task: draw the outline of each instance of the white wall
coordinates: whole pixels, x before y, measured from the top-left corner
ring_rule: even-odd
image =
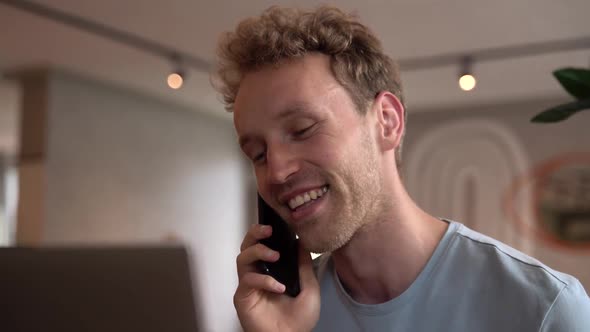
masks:
[[[410,194],[428,211],[438,216],[456,219],[470,227],[500,240],[539,259],[551,267],[576,276],[590,291],[590,249],[569,249],[544,240],[529,231],[539,224],[532,211],[532,180],[519,187],[518,197],[512,200],[514,209],[526,227],[522,227],[506,209],[507,194],[514,183],[540,164],[555,157],[572,152],[590,154],[590,111],[581,112],[565,122],[550,124],[532,124],[528,120],[540,111],[568,100],[536,100],[450,110],[438,110],[422,112],[414,112],[410,109],[404,153],[404,175]]]
[[[16,197],[16,177],[14,171],[14,157],[18,151],[19,119],[19,110],[20,100],[19,87],[15,82],[4,80],[0,78],[0,246],[10,245],[13,232]]]
[[[245,228],[245,172],[231,124],[125,90],[121,90],[64,74],[55,74],[51,80],[46,176],[47,180],[46,205],[47,212],[44,230],[44,243],[160,243],[172,237],[189,245],[192,250],[197,287],[205,317],[204,325],[208,331],[236,331],[238,324],[231,299],[237,283],[234,263]]]
[[[19,98],[20,98],[18,85],[14,82],[6,80],[0,79],[0,155],[5,154],[11,155],[15,154],[18,148],[19,120]]]

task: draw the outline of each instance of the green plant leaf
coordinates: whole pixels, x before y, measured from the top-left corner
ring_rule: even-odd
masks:
[[[556,106],[540,113],[530,120],[531,122],[538,123],[550,123],[562,121],[568,118],[572,115],[580,111],[590,109],[590,98],[576,101]]]
[[[563,68],[553,72],[553,74],[561,84],[567,92],[573,96],[578,99],[583,99],[590,98],[590,70],[583,68]]]

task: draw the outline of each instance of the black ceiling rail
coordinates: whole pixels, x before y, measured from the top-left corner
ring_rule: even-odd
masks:
[[[117,29],[59,10],[30,1],[24,0],[0,0],[1,3],[41,17],[56,21],[69,26],[116,41],[123,44],[128,45],[157,56],[164,57],[173,62],[180,61],[185,65],[191,66],[200,71],[207,72],[212,68],[211,64],[206,60],[142,37]]]
[[[136,48],[158,56],[164,57],[173,62],[181,62],[182,64],[203,72],[209,72],[212,68],[212,64],[206,60],[151,40],[75,15],[27,0],[0,0],[0,4],[4,4],[38,16],[53,20],[69,26],[113,40]],[[412,71],[459,64],[465,57],[469,57],[474,62],[480,62],[498,60],[520,57],[585,49],[590,49],[590,36],[585,37],[532,43],[467,51],[429,56],[423,56],[401,59],[398,62],[402,71]]]
[[[510,46],[491,48],[429,56],[401,59],[398,62],[402,70],[418,70],[459,64],[467,55],[474,62],[479,62],[499,60],[544,54],[579,50],[586,49],[590,49],[590,36],[585,37],[524,44]]]

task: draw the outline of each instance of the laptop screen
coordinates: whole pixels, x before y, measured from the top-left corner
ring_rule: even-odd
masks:
[[[197,308],[195,303],[187,251],[179,247],[97,247],[67,248],[0,248],[0,331],[59,331],[63,332],[76,331],[127,331],[180,331],[193,332],[198,330]]]

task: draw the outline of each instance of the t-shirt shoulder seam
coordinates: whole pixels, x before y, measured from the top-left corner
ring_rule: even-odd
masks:
[[[541,332],[549,315],[550,314],[561,295],[568,287],[568,286],[566,283],[559,292],[545,314],[538,331]]]
[[[444,257],[446,257],[448,252],[457,240],[458,237],[455,235],[460,235],[459,230],[462,225],[458,225],[460,226],[449,236],[451,237],[441,252],[440,256],[432,267],[432,269],[429,274],[425,281],[429,281],[435,273],[440,265],[443,264]]]
[[[523,260],[507,252],[497,245],[496,244],[483,241],[475,239],[463,233],[457,232],[460,236],[471,241],[484,245],[492,247],[503,254],[520,263],[533,267],[541,269],[550,275],[558,281],[567,287],[568,282],[559,277],[545,266],[541,264],[536,264],[529,262]]]

